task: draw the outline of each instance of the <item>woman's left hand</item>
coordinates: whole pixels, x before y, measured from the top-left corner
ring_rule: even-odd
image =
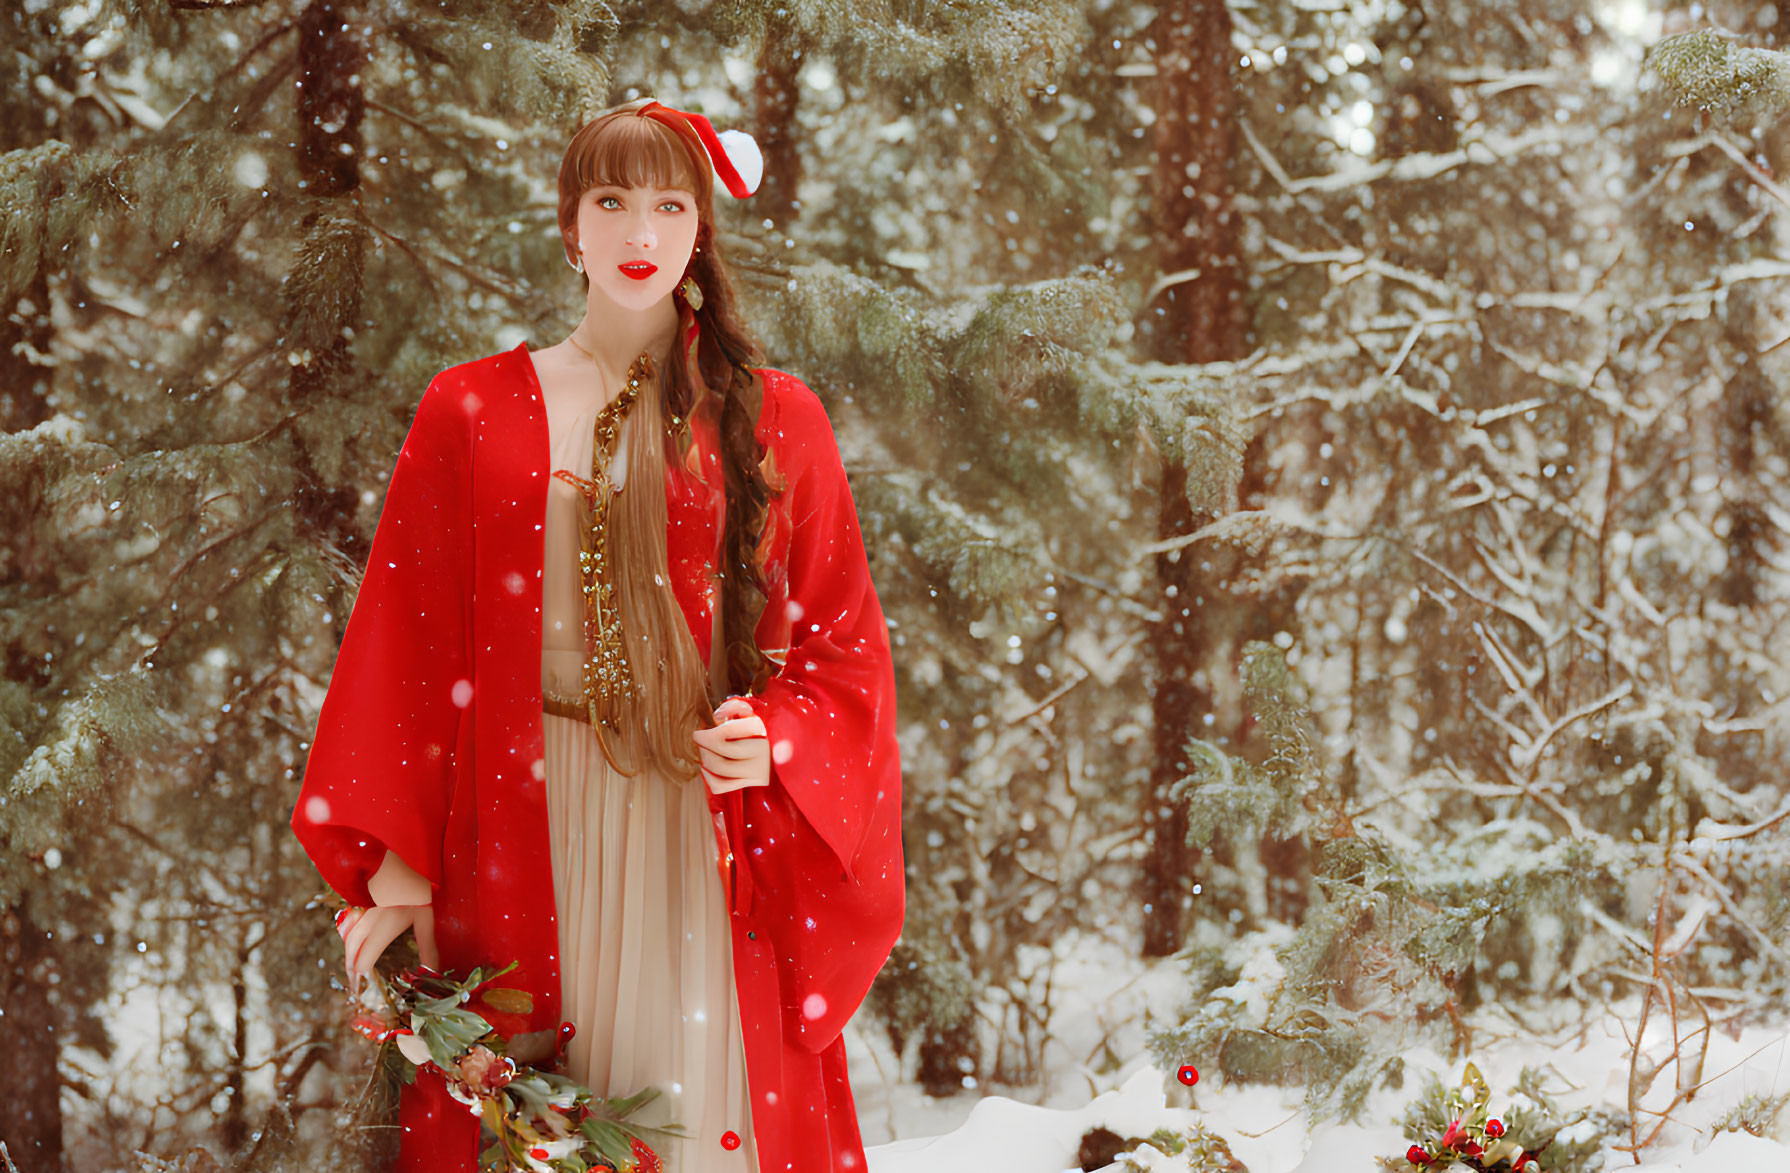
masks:
[[[771,760],[768,736],[762,720],[742,697],[730,697],[715,710],[716,727],[695,730],[693,736],[700,753],[702,774],[712,794],[721,795],[747,787],[769,785]]]

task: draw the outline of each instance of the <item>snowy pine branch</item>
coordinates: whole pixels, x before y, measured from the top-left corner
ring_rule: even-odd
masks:
[[[1647,64],[1658,74],[1677,101],[1729,117],[1769,112],[1790,104],[1790,53],[1742,45],[1730,36],[1706,28],[1665,37],[1648,51]]]

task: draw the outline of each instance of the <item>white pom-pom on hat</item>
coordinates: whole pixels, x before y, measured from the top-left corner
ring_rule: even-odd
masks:
[[[754,138],[744,131],[732,129],[719,132],[718,139],[727,158],[743,183],[749,194],[757,190],[763,175],[763,156]]]
[[[655,100],[649,100],[635,108],[635,114],[663,119],[667,117],[681,119],[696,135],[709,158],[716,177],[722,181],[722,186],[735,198],[747,198],[756,190],[763,173],[763,156],[755,140],[746,132],[735,130],[717,133],[709,119],[704,115],[677,110]]]

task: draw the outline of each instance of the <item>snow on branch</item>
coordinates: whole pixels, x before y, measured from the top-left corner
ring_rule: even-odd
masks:
[[[1790,104],[1790,54],[1742,45],[1729,36],[1707,28],[1663,38],[1650,50],[1645,63],[1660,77],[1676,101],[1727,116],[1768,111]]]

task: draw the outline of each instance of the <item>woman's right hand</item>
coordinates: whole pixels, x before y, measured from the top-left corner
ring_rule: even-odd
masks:
[[[415,929],[420,962],[428,967],[439,970],[439,959],[435,945],[431,883],[389,848],[380,866],[368,882],[368,890],[375,903],[373,908],[351,908],[338,920],[337,927],[344,939],[346,972],[351,999],[357,997],[361,982],[370,976],[382,952],[408,928]]]
[[[378,905],[371,908],[349,908],[340,918],[337,927],[344,940],[346,974],[351,999],[358,998],[362,983],[369,979],[379,958],[390,944],[411,927],[415,930],[420,961],[431,968],[439,970],[439,957],[434,938],[434,918],[432,904],[414,905]]]

